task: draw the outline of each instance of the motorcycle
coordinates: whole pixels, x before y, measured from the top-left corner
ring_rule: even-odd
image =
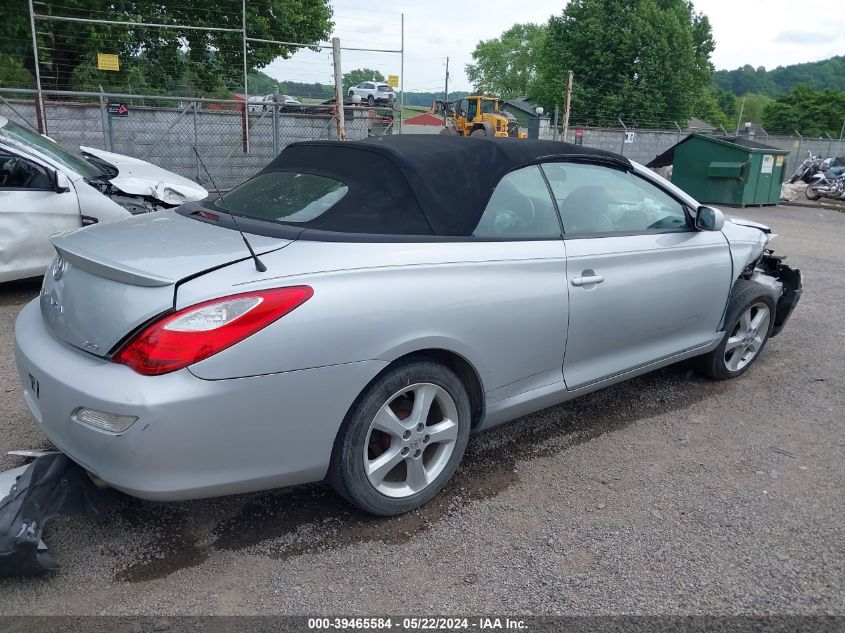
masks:
[[[837,161],[833,159],[828,159],[821,163],[819,172],[813,175],[805,191],[806,197],[810,200],[817,200],[823,197],[835,199],[845,200],[845,170],[841,169],[833,169],[832,164]]]
[[[820,171],[822,162],[820,158],[815,156],[809,151],[807,151],[808,156],[798,167],[788,181],[791,185],[799,180],[809,184],[812,180],[812,177]]]

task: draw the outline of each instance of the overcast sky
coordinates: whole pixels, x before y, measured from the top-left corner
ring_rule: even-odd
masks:
[[[449,0],[427,0],[423,2],[404,0],[376,4],[371,0],[341,0],[333,3],[335,14],[335,32],[344,47],[396,50],[401,46],[400,14],[404,12],[405,36],[404,88],[409,91],[435,91],[443,89],[446,57],[450,57],[450,90],[467,90],[471,88],[464,71],[477,41],[498,36],[515,22],[545,22],[551,14],[560,14],[565,3],[560,0],[535,0],[531,2],[508,0],[486,0],[480,6],[483,10],[468,12],[465,5]],[[818,60],[845,53],[845,12],[828,11],[824,2],[816,13],[811,3],[803,5],[792,0],[769,0],[765,3],[746,0],[695,0],[695,8],[710,17],[716,44],[712,59],[717,69],[732,69],[747,63],[772,69],[776,66]],[[302,51],[288,60],[274,62],[264,70],[276,79],[285,80],[330,83],[332,76],[330,52]],[[342,56],[343,71],[364,67],[377,69],[385,75],[400,74],[400,56],[396,54],[353,51],[343,51]],[[374,6],[386,7],[391,11],[373,10]]]

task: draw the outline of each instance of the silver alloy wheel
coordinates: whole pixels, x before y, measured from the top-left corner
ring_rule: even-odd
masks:
[[[365,473],[371,485],[380,493],[388,497],[403,498],[420,492],[438,477],[447,465],[454,450],[458,434],[458,412],[454,399],[441,387],[431,383],[418,383],[409,386],[394,394],[383,404],[370,424],[367,434],[363,456]]]
[[[768,334],[770,318],[770,310],[767,304],[763,302],[757,302],[748,307],[741,315],[725,346],[724,362],[729,371],[739,371],[751,363],[759,352]]]

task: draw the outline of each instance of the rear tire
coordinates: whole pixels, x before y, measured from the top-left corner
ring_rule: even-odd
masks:
[[[442,128],[438,135],[449,136],[453,136],[457,135],[457,133],[454,129],[447,126],[447,127]]]
[[[461,461],[469,438],[471,414],[470,401],[463,383],[452,370],[429,359],[420,358],[401,362],[377,378],[358,398],[350,410],[336,438],[328,478],[329,483],[345,499],[365,512],[382,516],[400,515],[419,507],[435,496],[451,478]]]
[[[373,95],[369,95],[367,98],[367,102],[369,107],[373,107],[375,104],[375,99]]]
[[[477,128],[471,132],[470,136],[487,137],[487,131],[483,128]]]
[[[694,359],[694,366],[697,372],[706,377],[716,380],[723,380],[741,376],[759,358],[771,333],[775,316],[775,301],[765,287],[752,281],[740,280],[736,284],[729,303],[725,318],[725,337],[713,351]]]

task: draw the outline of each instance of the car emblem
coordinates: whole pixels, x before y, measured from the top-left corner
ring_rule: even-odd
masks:
[[[52,266],[52,277],[54,281],[59,281],[62,277],[67,268],[68,264],[66,260],[64,260],[62,256],[59,256],[54,262]]]

